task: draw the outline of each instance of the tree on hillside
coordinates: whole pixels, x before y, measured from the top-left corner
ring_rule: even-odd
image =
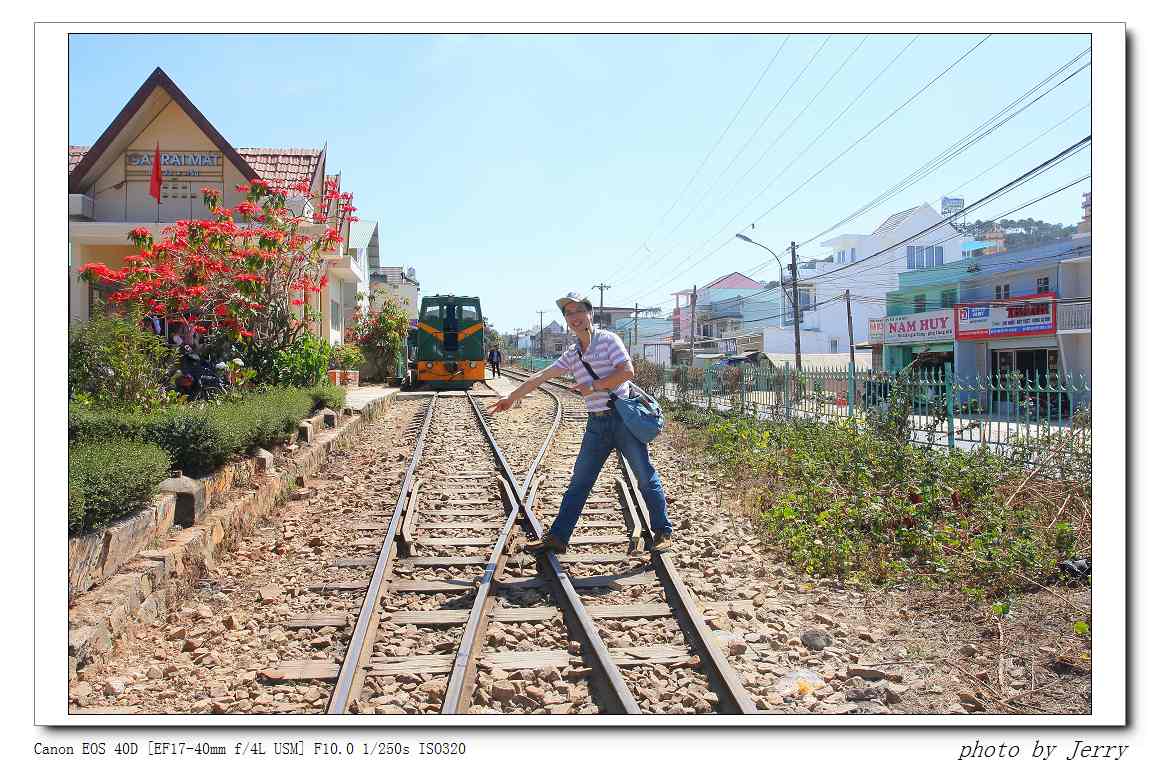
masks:
[[[978,220],[965,226],[971,236],[978,239],[984,239],[987,233],[993,230],[996,225],[1006,233],[1005,241],[1007,250],[1013,250],[1046,242],[1067,238],[1077,232],[1077,225],[1055,224],[1029,218],[1022,219]]]

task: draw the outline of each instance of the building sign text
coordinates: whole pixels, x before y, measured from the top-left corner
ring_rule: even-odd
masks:
[[[1050,334],[1056,331],[1056,311],[1055,294],[1051,292],[1013,297],[1011,304],[960,304],[955,306],[955,339],[968,340]],[[1050,300],[1038,302],[1033,300]]]
[[[919,342],[939,341],[952,339],[951,311],[948,307],[931,311],[906,315],[885,317],[884,322],[884,340],[886,344],[897,345]]]

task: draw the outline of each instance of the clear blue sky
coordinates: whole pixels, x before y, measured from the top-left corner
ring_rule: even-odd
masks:
[[[766,252],[730,237],[741,229],[777,251],[825,230],[931,159],[1090,45],[1086,35],[995,35],[815,179],[789,194],[979,41],[982,35],[921,35],[803,156],[796,158],[905,46],[913,35],[766,35],[438,36],[73,35],[70,42],[70,143],[91,145],[154,67],[161,66],[234,146],[318,146],[328,142],[328,171],[340,171],[364,220],[378,220],[384,261],[416,266],[423,292],[479,294],[489,319],[502,330],[533,326],[559,293],[607,281],[606,305],[672,305],[671,292],[765,262]],[[973,201],[1090,133],[1091,72],[1088,68],[912,187],[834,231],[869,232],[892,212],[955,193]],[[977,213],[993,217],[1091,171],[1086,150]],[[1068,224],[1078,221],[1084,183],[1015,214]],[[968,180],[1071,114],[1065,122],[969,184]],[[801,250],[805,257],[825,255],[817,240]],[[765,280],[778,277],[775,265],[753,275]]]

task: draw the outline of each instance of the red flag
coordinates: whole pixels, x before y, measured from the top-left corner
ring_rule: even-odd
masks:
[[[155,149],[155,153],[153,159],[149,193],[159,204],[161,196],[161,169],[159,149],[159,141]]]

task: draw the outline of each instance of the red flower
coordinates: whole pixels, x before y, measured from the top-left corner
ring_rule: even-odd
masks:
[[[129,234],[131,238],[138,239],[143,239],[149,237],[151,233],[148,227],[138,227],[131,230]]]
[[[251,188],[249,184],[241,183],[236,186],[235,189],[238,192],[249,192]]]
[[[205,197],[221,198],[221,192],[209,186],[201,188],[200,193]]]
[[[328,285],[328,281],[329,275],[324,275],[318,285],[319,289],[324,288]]]
[[[243,336],[247,338],[253,337],[253,332],[248,330],[243,329],[238,332]]]
[[[290,304],[293,306],[301,306],[305,304],[304,299],[297,298],[292,300]]]

